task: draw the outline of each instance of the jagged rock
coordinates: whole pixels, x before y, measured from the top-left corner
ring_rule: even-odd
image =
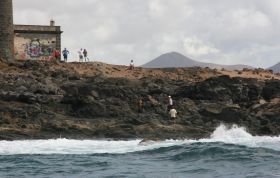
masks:
[[[269,80],[268,82],[267,80],[263,89],[263,93],[262,91],[263,97],[267,100],[269,100],[275,98],[280,98],[280,80]]]
[[[175,138],[198,138],[208,136],[220,123],[237,124],[247,127],[250,133],[254,134],[279,135],[280,111],[280,85],[279,80],[262,80],[251,78],[231,77],[219,74],[219,72],[201,68],[167,69],[157,69],[157,71],[143,69],[134,71],[126,71],[125,67],[116,66],[110,67],[101,63],[88,64],[81,70],[83,64],[66,64],[29,61],[20,64],[16,63],[8,65],[12,70],[0,71],[0,121],[1,139],[52,138],[62,136],[69,138],[146,138],[158,139]],[[172,95],[174,106],[178,112],[176,124],[172,124],[167,108],[168,100],[168,95]],[[113,76],[121,76],[120,73],[125,71],[126,78]],[[204,80],[203,76],[210,73],[210,77]],[[93,75],[87,75],[86,71],[91,71]],[[138,104],[141,97],[141,105]]]

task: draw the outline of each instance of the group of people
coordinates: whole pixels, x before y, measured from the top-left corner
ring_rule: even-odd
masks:
[[[173,100],[171,96],[168,96],[167,112],[168,112],[170,116],[171,122],[173,122],[174,125],[175,123],[175,121],[177,117],[178,112],[177,111],[174,106]],[[142,98],[141,96],[138,100],[138,112],[142,113],[143,111],[144,103]],[[153,105],[159,106],[160,104],[159,102],[154,99],[153,99],[149,94],[148,99],[152,104]]]
[[[89,52],[85,49],[80,48],[82,49],[78,50],[79,62],[89,62],[88,53]],[[69,54],[70,54],[69,50],[67,48],[63,48],[65,49],[62,52],[62,54],[64,62],[67,62]],[[60,51],[56,49],[55,51],[54,49],[53,56],[56,61],[60,61],[61,57],[61,55]],[[132,60],[131,59],[128,70],[133,70],[134,68],[134,61]]]
[[[79,62],[89,62],[88,53],[86,49],[82,49],[82,47],[78,52],[79,58]]]
[[[82,49],[82,48],[78,51],[79,61],[80,62],[89,62],[88,53],[86,49]],[[62,54],[64,62],[67,62],[69,54],[70,54],[69,50],[67,48],[63,48],[65,49],[62,52]],[[61,57],[61,55],[60,51],[56,49],[55,51],[54,49],[53,56],[56,61],[60,61]]]
[[[171,96],[169,96],[168,110],[170,115],[170,117],[173,123],[175,124],[175,121],[177,116],[177,112],[173,104],[173,100]]]
[[[53,57],[55,61],[59,62],[61,59],[61,54],[59,50],[57,49],[56,48],[53,52]],[[69,53],[69,52],[65,47],[64,50],[62,52],[63,58],[65,63],[66,62],[67,62],[68,57]]]

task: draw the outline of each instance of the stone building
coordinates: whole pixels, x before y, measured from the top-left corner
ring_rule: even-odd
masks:
[[[0,59],[9,60],[17,59],[20,60],[52,60],[53,51],[56,49],[61,50],[61,33],[60,26],[55,26],[54,20],[53,22],[52,20],[49,26],[29,25],[13,25],[13,5],[12,0],[0,0]]]
[[[29,25],[14,25],[14,53],[15,59],[20,60],[44,60],[49,61],[53,59],[53,53],[55,49],[61,51],[61,36],[62,30],[61,32],[60,26],[55,26],[55,24],[53,20],[51,20],[49,26]]]

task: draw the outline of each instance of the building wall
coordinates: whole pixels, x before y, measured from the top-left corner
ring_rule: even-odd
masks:
[[[11,60],[13,59],[14,49],[14,32],[13,27],[14,29],[13,22],[13,11],[12,0],[0,0],[0,59]]]
[[[60,27],[58,26],[53,26],[19,25],[15,25],[15,34],[14,38],[15,50],[15,58],[18,60],[42,60],[49,61],[53,59],[53,53],[56,49],[60,51],[61,51],[61,34]]]
[[[22,33],[16,33],[15,36],[15,58],[18,60],[46,60],[48,61],[53,59],[53,52],[56,48],[56,36],[51,34],[30,34],[26,33],[20,34]]]

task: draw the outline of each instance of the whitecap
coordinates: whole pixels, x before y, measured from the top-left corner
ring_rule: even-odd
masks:
[[[179,145],[197,143],[204,143],[219,142],[231,144],[242,145],[250,147],[260,147],[267,148],[275,150],[280,151],[280,137],[260,136],[253,136],[247,132],[245,128],[239,127],[235,125],[229,128],[224,125],[220,125],[213,133],[210,138],[195,140],[186,139],[184,140],[169,140],[154,142],[149,142],[146,144],[139,144],[142,139],[124,141],[94,140],[82,140],[60,139],[38,140],[31,140],[9,141],[0,141],[0,155],[28,154],[107,154],[122,154],[132,152],[151,150],[164,147],[169,147]]]

